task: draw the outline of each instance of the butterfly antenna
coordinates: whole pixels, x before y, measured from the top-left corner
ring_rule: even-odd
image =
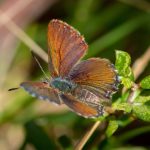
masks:
[[[37,63],[40,68],[46,79],[50,79],[49,78],[45,72],[37,58],[35,56],[33,52],[31,50],[31,53],[33,57]]]
[[[16,88],[11,88],[7,90],[9,91],[18,90],[20,88],[18,87]]]

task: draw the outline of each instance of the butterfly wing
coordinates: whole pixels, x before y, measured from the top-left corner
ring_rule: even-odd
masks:
[[[85,42],[83,37],[80,34],[80,33],[73,28],[67,24],[59,20],[55,19],[54,19],[49,23],[48,28],[48,43],[49,51],[48,49],[49,61],[49,69],[53,78],[54,77],[60,76],[62,77],[67,76],[73,66],[84,56],[88,46]]]
[[[71,95],[63,94],[60,95],[60,96],[63,101],[68,107],[79,115],[80,115],[86,118],[93,118],[103,115],[104,111],[103,113],[103,106],[99,104],[93,102],[89,102],[80,100],[77,98]]]
[[[81,62],[74,67],[71,71],[69,75],[70,80],[71,80],[79,85],[83,86],[83,87],[99,96],[100,99],[103,99],[109,101],[110,98],[113,92],[117,90],[118,78],[117,74],[114,67],[112,65],[107,59],[93,58],[86,60]]]
[[[39,99],[45,100],[49,100],[49,101],[60,105],[61,103],[60,99],[58,95],[58,92],[54,89],[47,84],[49,83],[41,82],[32,82],[28,81],[30,82],[24,82],[20,84],[20,87],[24,88],[26,91],[30,93],[33,97],[37,97]]]
[[[106,106],[106,105],[109,106],[111,104],[110,97],[107,97],[105,91],[99,89],[91,86],[83,85],[77,85],[77,87],[73,90],[72,95],[73,95],[79,99],[85,101],[92,102]]]

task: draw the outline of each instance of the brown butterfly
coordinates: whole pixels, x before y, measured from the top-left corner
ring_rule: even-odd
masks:
[[[117,90],[118,78],[116,71],[113,65],[107,59],[95,58],[91,58],[80,62],[81,59],[86,53],[88,46],[84,40],[83,36],[77,31],[72,27],[66,23],[56,19],[53,19],[48,26],[48,57],[49,61],[48,62],[49,70],[51,74],[51,78],[43,82],[24,82],[19,85],[22,87],[32,95],[40,99],[48,100],[56,104],[60,105],[64,103],[72,110],[78,114],[84,117],[88,118],[92,118],[97,117],[103,115],[105,106],[111,104],[111,98],[112,94]]]

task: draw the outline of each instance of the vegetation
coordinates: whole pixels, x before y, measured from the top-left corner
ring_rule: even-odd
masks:
[[[43,49],[47,52],[47,26],[50,19],[57,18],[64,20],[76,28],[84,35],[85,39],[89,45],[88,53],[84,59],[91,57],[103,57],[111,60],[115,65],[121,78],[121,84],[117,93],[113,95],[111,109],[109,109],[105,115],[96,119],[86,119],[77,115],[64,106],[57,106],[44,101],[39,101],[33,98],[21,89],[10,92],[5,90],[19,85],[21,81],[32,80],[40,80],[43,76],[37,64],[33,58],[30,51],[31,46],[22,39],[17,48],[17,52],[9,71],[5,83],[1,92],[4,104],[2,109],[0,109],[0,132],[6,136],[3,140],[4,141],[8,134],[15,144],[15,149],[35,149],[39,150],[58,149],[65,149],[69,150],[74,149],[86,149],[99,150],[97,149],[108,150],[112,149],[119,150],[146,150],[150,148],[149,140],[150,134],[150,66],[149,62],[150,58],[150,43],[149,39],[150,31],[150,7],[144,7],[147,1],[136,3],[130,3],[129,0],[108,1],[90,0],[80,0],[76,1],[70,0],[59,1],[36,21],[28,26],[25,32],[29,36]],[[43,61],[43,57],[35,49],[33,49],[46,73],[49,74],[47,62]]]

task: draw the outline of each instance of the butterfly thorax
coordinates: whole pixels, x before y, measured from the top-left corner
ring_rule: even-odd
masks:
[[[70,93],[75,89],[76,85],[70,81],[65,79],[59,78],[54,78],[50,83],[51,86],[61,91],[61,92]]]

